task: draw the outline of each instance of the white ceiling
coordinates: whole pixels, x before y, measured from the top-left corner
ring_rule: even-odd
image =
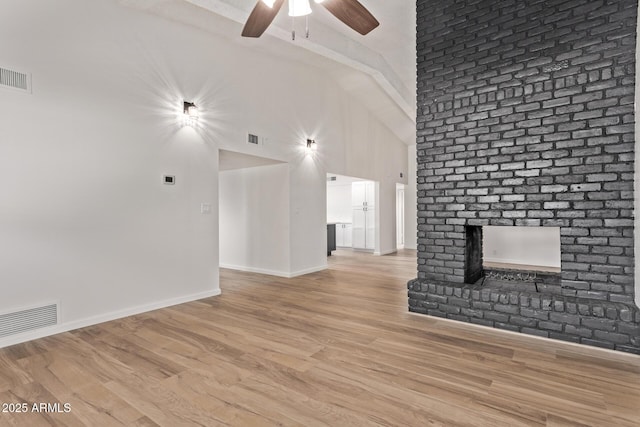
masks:
[[[311,2],[313,13],[309,16],[310,38],[304,39],[304,18],[296,18],[297,40],[291,41],[292,20],[287,14],[286,4],[262,37],[258,39],[242,38],[240,34],[245,21],[258,0],[119,0],[122,4],[149,12],[217,34],[243,46],[256,47],[273,55],[295,61],[299,61],[321,68],[341,85],[344,89],[369,108],[376,117],[380,120],[406,144],[412,144],[415,140],[416,73],[415,34],[415,2],[410,0],[360,0],[380,22],[380,26],[366,36],[361,36],[331,15],[324,7]]]

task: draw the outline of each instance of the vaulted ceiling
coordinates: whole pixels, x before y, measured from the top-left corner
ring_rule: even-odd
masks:
[[[356,33],[334,17],[322,7],[311,2],[313,13],[309,16],[310,38],[304,39],[305,18],[297,18],[293,23],[284,7],[262,37],[258,39],[244,38],[240,36],[244,23],[258,0],[118,0],[123,4],[211,32],[245,46],[257,47],[274,55],[291,60],[304,62],[321,68],[357,99],[362,102],[405,143],[410,144],[415,141],[416,70],[415,37],[415,2],[408,0],[360,0],[380,22],[380,26],[366,36]],[[294,26],[298,35],[295,41],[291,39],[291,31]]]

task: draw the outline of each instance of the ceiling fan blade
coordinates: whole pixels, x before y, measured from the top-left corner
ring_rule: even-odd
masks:
[[[256,38],[261,36],[271,23],[281,8],[285,0],[276,0],[272,8],[268,6],[260,0],[259,0],[247,20],[243,29],[242,34],[243,37],[252,37]]]
[[[341,21],[359,33],[365,35],[380,25],[375,17],[357,0],[324,0],[321,4],[332,14]]]

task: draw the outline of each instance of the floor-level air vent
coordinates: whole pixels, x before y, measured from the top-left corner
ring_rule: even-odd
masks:
[[[0,338],[39,329],[44,327],[53,326],[58,323],[58,304],[52,304],[43,306],[6,313],[0,315]]]
[[[1,67],[0,68],[0,87],[24,92],[31,93],[31,78],[30,74],[20,72]]]

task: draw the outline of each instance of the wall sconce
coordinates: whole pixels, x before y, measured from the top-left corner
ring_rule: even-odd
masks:
[[[316,140],[308,139],[307,140],[307,151],[312,152],[316,151],[317,149],[317,143],[314,141]]]
[[[197,119],[199,116],[199,114],[197,106],[193,103],[184,101],[184,107],[183,111],[185,115],[189,117],[191,119]]]

